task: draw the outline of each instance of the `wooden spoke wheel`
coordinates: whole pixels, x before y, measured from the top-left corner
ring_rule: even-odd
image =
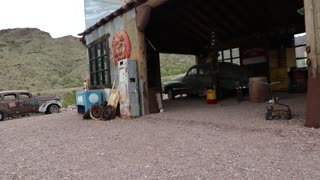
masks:
[[[99,105],[93,105],[90,109],[90,115],[92,119],[96,120],[100,118],[102,114],[103,110],[101,106]]]

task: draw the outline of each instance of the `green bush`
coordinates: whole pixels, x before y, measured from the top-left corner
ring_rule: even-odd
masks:
[[[67,107],[69,105],[75,105],[76,103],[76,92],[74,91],[70,92],[66,92],[62,94],[61,98],[61,102],[63,107]]]

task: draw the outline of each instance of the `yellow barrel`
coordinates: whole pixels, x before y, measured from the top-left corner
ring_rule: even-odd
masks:
[[[216,94],[216,90],[214,89],[208,89],[207,92],[207,104],[217,104]]]

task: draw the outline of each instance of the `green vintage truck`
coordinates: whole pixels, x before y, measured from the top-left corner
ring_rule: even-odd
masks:
[[[164,83],[162,89],[163,93],[167,94],[169,99],[174,99],[176,95],[183,94],[193,95],[197,95],[204,94],[206,89],[215,85],[217,89],[218,93],[225,91],[233,91],[239,88],[243,89],[248,88],[248,79],[249,79],[247,70],[240,66],[239,65],[225,62],[219,62],[217,70],[213,70],[212,66],[208,64],[201,64],[192,66],[185,74],[181,74],[174,78],[170,81]]]

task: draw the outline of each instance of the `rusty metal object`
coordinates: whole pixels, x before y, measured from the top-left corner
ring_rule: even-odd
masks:
[[[105,120],[111,120],[115,118],[116,116],[116,108],[111,105],[106,105],[108,106],[104,106],[103,109],[102,119]]]
[[[27,115],[37,113],[58,113],[62,105],[58,97],[54,96],[49,96],[45,97],[39,96],[34,96],[28,91],[22,90],[18,90],[16,91],[0,91],[0,121],[7,117],[15,117]]]
[[[309,78],[308,83],[307,103],[306,122],[305,126],[307,127],[320,128],[320,113],[319,109],[320,105],[320,77],[316,77],[318,78]]]
[[[93,105],[90,109],[90,116],[93,120],[97,120],[100,119],[101,115],[102,117],[102,113],[103,109],[102,111],[102,106],[97,104],[95,105]]]
[[[312,64],[312,62],[310,58],[309,57],[306,61],[307,66],[310,67]],[[306,49],[307,54],[310,54],[311,51],[311,47],[309,46],[307,46]]]
[[[312,62],[310,58],[309,57],[306,61],[307,66],[310,67],[312,64]]]
[[[119,60],[127,58],[130,58],[131,52],[131,45],[130,40],[128,34],[124,31],[118,31],[114,36],[112,40],[112,49],[111,47],[112,54],[112,60],[115,65],[117,65]]]
[[[267,107],[266,120],[280,119],[284,119],[289,120],[292,118],[292,115],[290,107],[287,105],[279,103],[277,98],[271,98],[273,99],[269,100]],[[282,108],[284,109],[281,109]]]
[[[311,47],[309,46],[306,47],[306,52],[309,54],[311,51]]]

